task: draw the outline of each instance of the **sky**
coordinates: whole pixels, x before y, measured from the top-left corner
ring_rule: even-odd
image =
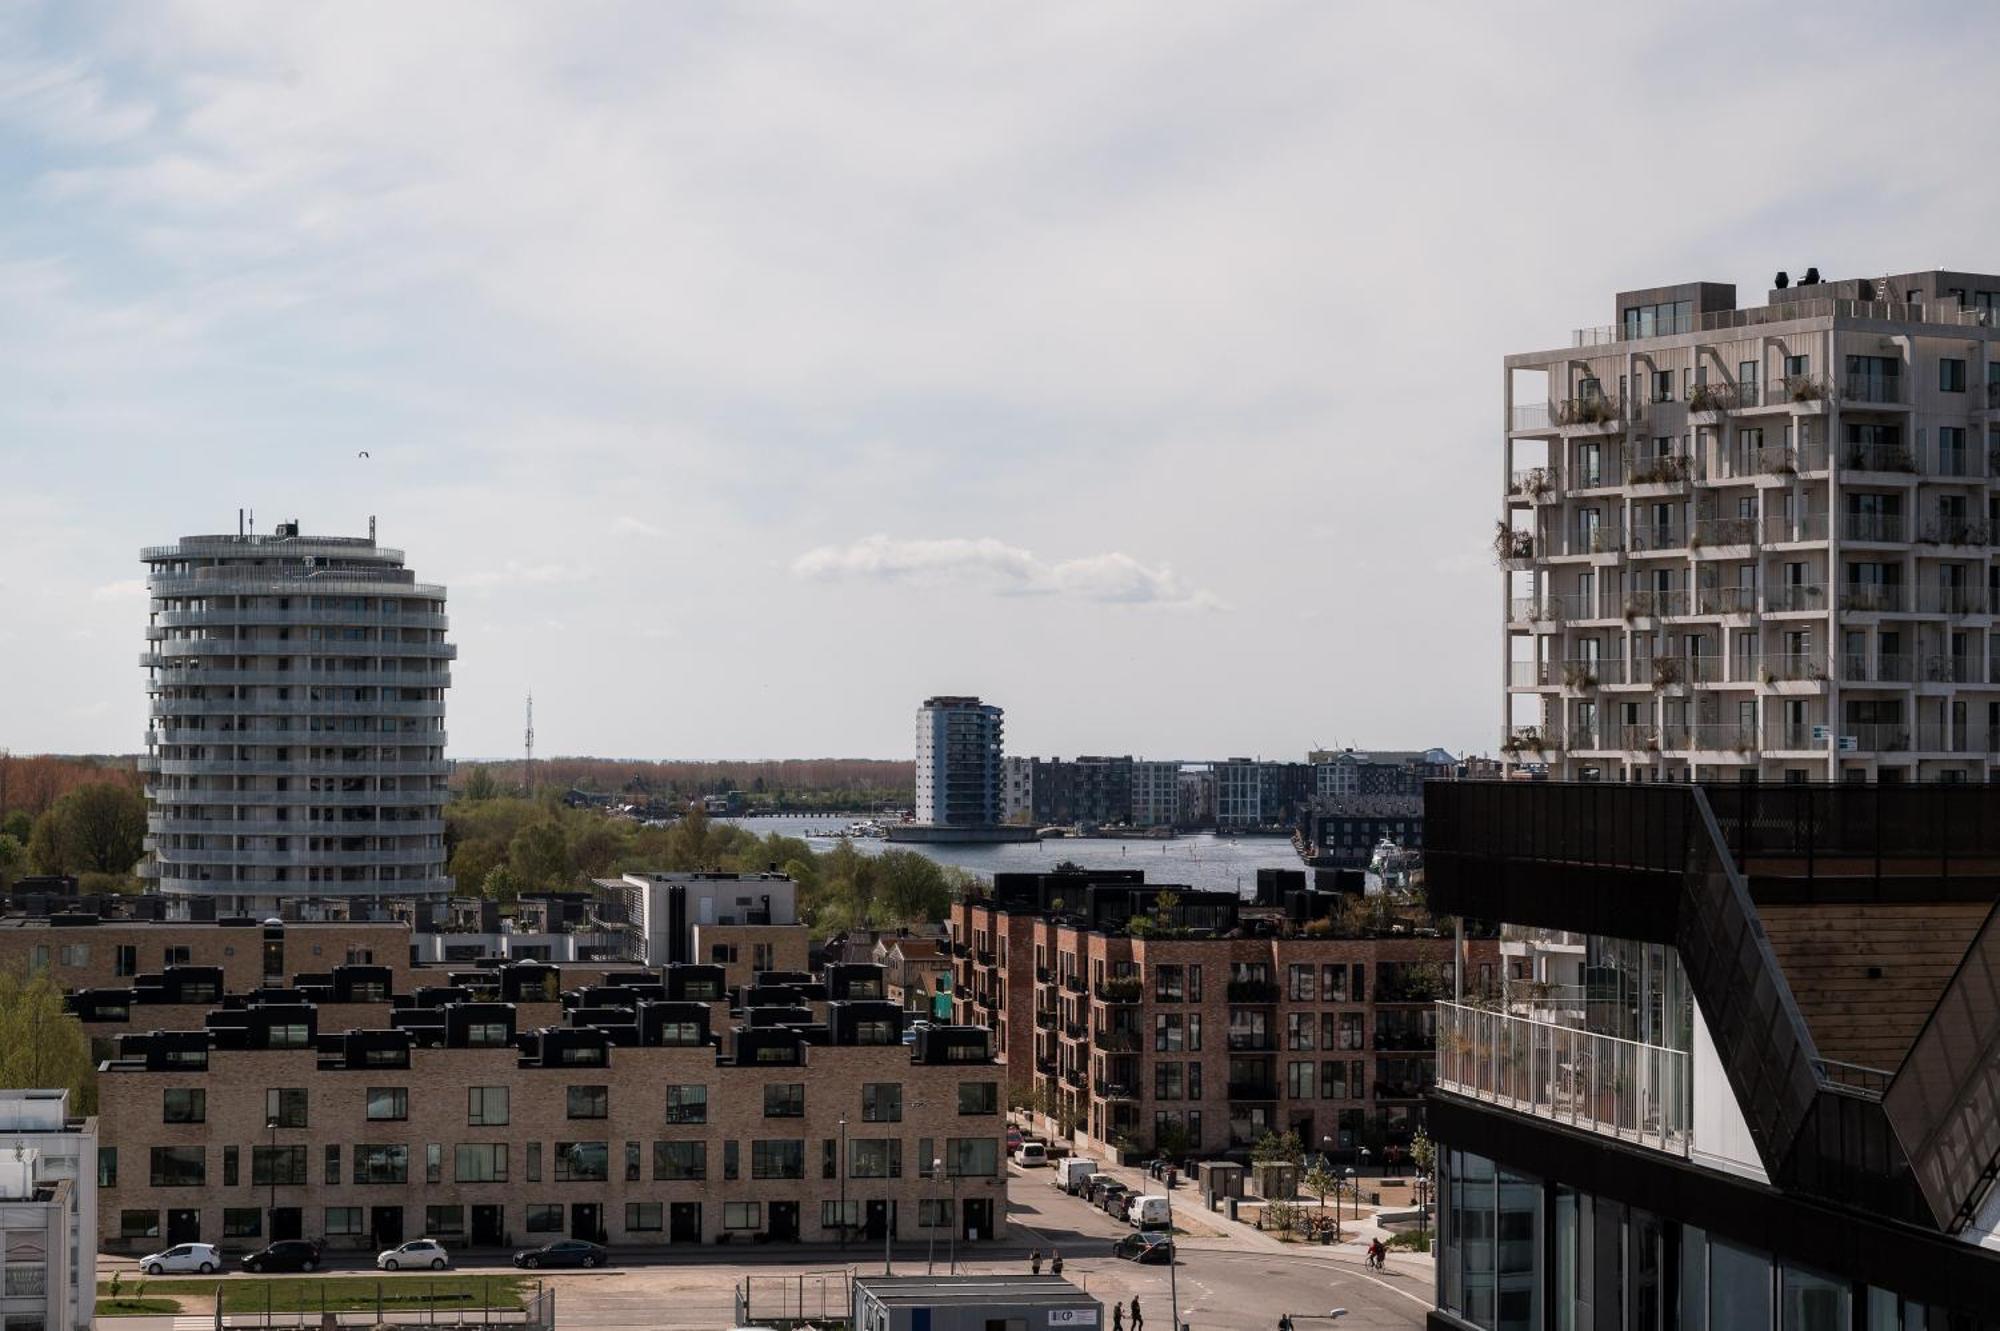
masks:
[[[530,689],[540,753],[662,758],[908,755],[922,697],[973,692],[1006,707],[1010,753],[1289,758],[1333,744],[1493,750],[1502,720],[1501,578],[1489,549],[1501,502],[1501,359],[1612,319],[1614,291],[1686,280],[1732,281],[1755,304],[1778,268],[1862,276],[1932,267],[2000,271],[2000,124],[1987,113],[2000,10],[1966,5],[1678,6],[1185,3],[125,4],[0,0],[0,746],[18,752],[137,752],[144,727],[142,546],[234,528],[238,508],[322,534],[378,533],[451,594],[453,757],[515,755]]]

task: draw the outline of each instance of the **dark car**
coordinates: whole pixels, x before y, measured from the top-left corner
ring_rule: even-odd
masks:
[[[1113,1256],[1143,1264],[1171,1264],[1174,1259],[1174,1247],[1171,1235],[1155,1231],[1143,1231],[1126,1235],[1115,1241],[1113,1247]]]
[[[1106,1188],[1100,1206],[1106,1213],[1122,1217],[1126,1207],[1126,1199],[1132,1195],[1130,1189],[1121,1184],[1112,1184]]]
[[[553,1267],[573,1267],[594,1268],[608,1264],[608,1250],[600,1245],[582,1240],[565,1239],[555,1241],[540,1247],[517,1252],[513,1259],[515,1266],[530,1268]]]
[[[250,1272],[312,1272],[320,1265],[321,1255],[319,1245],[311,1241],[300,1239],[278,1241],[248,1255],[242,1261],[243,1268]]]

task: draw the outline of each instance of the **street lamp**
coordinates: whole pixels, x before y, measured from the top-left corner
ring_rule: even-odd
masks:
[[[949,1235],[949,1274],[956,1274],[956,1241],[959,1228],[959,1218],[956,1205],[956,1172],[947,1172],[951,1191],[951,1202],[950,1211],[951,1227]]]
[[[275,1149],[278,1120],[275,1115],[267,1115],[267,1126],[270,1136],[270,1147],[267,1158],[267,1174],[269,1186],[269,1203],[268,1208],[270,1231],[266,1238],[274,1241],[276,1237],[275,1204],[275,1195],[277,1172]]]
[[[934,1274],[935,1237],[937,1216],[933,1215],[933,1220],[928,1237],[929,1245],[927,1256],[927,1275]],[[934,1181],[942,1175],[943,1163],[942,1158],[934,1158],[931,1163],[932,1177]]]
[[[1356,1169],[1352,1166],[1348,1166],[1346,1173],[1353,1209],[1353,1217],[1358,1221],[1358,1184],[1356,1180]]]
[[[846,1204],[847,1157],[848,1153],[847,1134],[847,1121],[843,1115],[838,1121],[840,1132],[840,1157],[837,1163],[837,1174],[839,1182],[839,1204],[840,1248],[845,1249],[849,1225]]]

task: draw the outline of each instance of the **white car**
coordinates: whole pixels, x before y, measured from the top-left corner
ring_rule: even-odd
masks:
[[[1026,1141],[1015,1152],[1014,1161],[1017,1166],[1024,1168],[1040,1167],[1048,1164],[1048,1158],[1045,1146],[1040,1142]]]
[[[392,1271],[404,1268],[426,1268],[434,1270],[444,1269],[449,1264],[449,1256],[441,1244],[434,1240],[422,1239],[407,1242],[395,1248],[378,1253],[376,1263],[379,1269]]]
[[[141,1271],[148,1276],[188,1273],[207,1274],[221,1269],[223,1262],[220,1252],[215,1245],[201,1243],[178,1244],[158,1253],[142,1257],[138,1264]]]

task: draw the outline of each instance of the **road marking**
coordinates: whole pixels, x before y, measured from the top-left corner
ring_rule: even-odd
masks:
[[[1388,1291],[1393,1292],[1427,1309],[1433,1307],[1431,1299],[1418,1296],[1375,1277],[1358,1272],[1353,1274]]]

